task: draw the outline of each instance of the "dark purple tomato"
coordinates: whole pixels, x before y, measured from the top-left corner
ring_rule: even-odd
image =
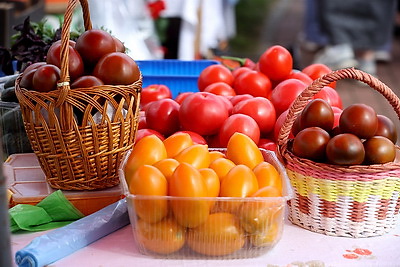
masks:
[[[77,79],[71,84],[71,88],[87,88],[95,86],[103,85],[104,83],[98,78],[94,76],[90,75],[84,75],[86,76],[82,76]]]
[[[370,138],[370,137],[374,136],[376,131],[378,127],[378,118],[375,110],[371,107],[365,104],[352,104],[343,110],[340,117],[339,122],[339,127],[343,133],[351,133],[357,136],[362,139]]]
[[[329,132],[333,128],[334,120],[334,113],[329,103],[322,99],[315,99],[310,101],[302,111],[300,121],[300,125],[301,129],[309,127],[319,127]]]
[[[45,64],[36,69],[32,79],[33,83],[33,89],[36,91],[42,92],[46,92],[57,89],[57,82],[59,81],[60,77],[60,70],[57,66],[50,64]]]
[[[93,29],[86,31],[80,35],[76,42],[75,48],[81,56],[85,64],[92,66],[96,64],[99,59],[105,55],[116,51],[116,47],[114,39],[111,34],[103,30],[97,29]]]
[[[295,137],[302,129],[300,124],[301,120],[301,114],[299,114],[296,118],[293,124],[292,128],[292,132]]]
[[[124,53],[126,49],[122,41],[116,37],[114,35],[113,37],[115,43],[116,51],[116,52],[120,52]]]
[[[385,137],[381,136],[374,136],[364,141],[365,157],[364,164],[382,164],[390,162],[393,162],[396,156],[396,148],[393,142],[389,139]]]
[[[29,65],[24,69],[23,73],[24,75],[27,71],[28,72],[33,69],[36,69],[41,66],[47,63],[43,61],[44,62],[36,62]]]
[[[326,155],[329,162],[334,164],[343,165],[355,165],[363,163],[365,156],[365,152],[363,144],[360,139],[356,135],[348,133],[344,133],[335,136],[331,138],[327,145],[326,150]]]
[[[330,139],[328,132],[321,128],[317,127],[311,127],[301,130],[295,137],[293,143],[293,153],[297,156],[302,158],[306,158],[314,161],[321,162],[325,160],[325,153],[326,147]]]
[[[36,69],[31,69],[26,72],[27,71],[24,71],[19,84],[20,87],[25,89],[32,90],[33,88],[33,76],[36,71]]]
[[[397,140],[397,130],[395,125],[392,120],[387,117],[383,115],[377,115],[378,119],[378,128],[376,132],[375,131],[375,135],[379,136],[383,136],[389,139],[395,144],[396,144]]]
[[[139,68],[136,63],[131,57],[126,54],[119,52],[114,52],[106,55],[101,58],[96,65],[94,70],[93,75],[97,77],[105,83],[103,84],[116,85],[126,85],[131,84],[138,80],[140,76],[140,72]]]

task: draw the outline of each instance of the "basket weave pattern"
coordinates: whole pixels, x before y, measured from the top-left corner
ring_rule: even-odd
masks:
[[[334,236],[357,237],[367,237],[385,234],[395,227],[399,216],[400,202],[400,163],[396,161],[384,164],[343,166],[320,163],[297,157],[288,148],[288,139],[293,124],[296,118],[301,112],[312,97],[331,82],[343,79],[355,79],[365,83],[383,95],[391,105],[400,119],[400,100],[386,85],[374,77],[361,71],[352,68],[334,71],[313,82],[296,100],[290,109],[279,135],[278,144],[278,153],[286,168],[295,192],[295,197],[289,201],[289,220],[295,224],[312,231]]]
[[[69,30],[73,11],[79,0],[70,0],[65,14],[62,32],[60,79],[57,90],[44,93],[28,90],[19,86],[21,75],[17,78],[16,87],[16,92],[20,105],[26,131],[33,149],[46,176],[46,180],[52,188],[67,190],[91,190],[108,188],[119,184],[118,169],[124,153],[133,146],[138,122],[140,96],[142,85],[142,77],[134,83],[129,85],[104,85],[87,88],[79,88],[71,89],[69,84],[68,53]],[[88,30],[92,28],[87,0],[80,0],[84,18],[85,29]]]

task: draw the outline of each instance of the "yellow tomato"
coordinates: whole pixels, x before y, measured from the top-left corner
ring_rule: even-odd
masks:
[[[198,169],[205,168],[209,167],[210,161],[210,156],[207,145],[195,144],[183,150],[173,158],[177,160],[182,163],[183,162],[188,163]]]
[[[213,169],[217,174],[221,182],[223,179],[226,175],[236,164],[234,163],[230,160],[226,158],[217,158],[210,163],[209,168]]]
[[[130,193],[135,195],[134,204],[136,214],[145,221],[151,223],[159,221],[167,215],[168,211],[168,202],[166,198],[168,191],[168,186],[167,181],[163,174],[156,167],[149,165],[142,165],[137,169],[132,178],[129,187]],[[153,196],[150,198],[147,196]]]
[[[169,181],[169,192],[170,196],[181,197],[186,197],[184,198],[172,199],[170,203],[175,217],[179,224],[186,227],[196,227],[205,221],[209,215],[210,209],[210,201],[197,199],[208,196],[207,186],[199,170],[187,163],[184,162],[179,164],[179,165],[175,170]]]
[[[250,196],[253,197],[282,197],[282,195],[281,190],[280,190],[274,186],[264,186],[256,191],[255,193]]]
[[[167,152],[167,155],[169,158],[173,158],[183,150],[188,147],[193,145],[193,142],[191,137],[188,133],[178,132],[173,134],[166,138],[163,142]]]
[[[155,135],[149,135],[144,137],[137,142],[133,148],[129,157],[127,160],[124,171],[126,180],[129,186],[132,177],[137,169],[142,165],[151,165],[160,160],[167,158],[167,153],[164,145],[162,141]]]
[[[207,189],[207,196],[210,197],[217,197],[219,196],[220,186],[220,181],[218,176],[214,170],[209,168],[202,168],[204,169],[199,169],[199,171],[203,178],[205,182]]]
[[[215,151],[211,151],[209,152],[210,156],[210,162],[211,162],[218,158],[224,158],[226,157],[224,153],[223,152],[214,150]]]
[[[242,133],[236,132],[231,137],[227,145],[227,150],[226,155],[228,159],[232,160],[235,164],[240,165],[238,164],[243,164],[247,166],[252,170],[255,166],[264,161],[263,155],[255,142],[248,136]]]
[[[137,221],[135,226],[136,238],[139,244],[149,251],[155,252],[161,254],[169,254],[177,251],[182,248],[185,243],[185,228],[181,226],[172,218],[168,217],[159,222],[155,223],[148,223],[140,219]]]
[[[259,188],[265,187],[268,186],[272,186],[276,188],[281,192],[282,192],[282,180],[279,173],[275,167],[270,163],[265,161],[263,161],[254,167],[253,171],[255,174],[257,178]]]
[[[220,197],[247,197],[255,193],[258,189],[258,185],[256,177],[251,169],[245,165],[239,164],[241,165],[237,165],[230,170],[222,181],[221,184]]]
[[[253,246],[257,247],[261,247],[274,246],[277,241],[279,241],[282,230],[282,223],[272,223],[272,224],[266,231],[259,233],[251,235],[250,236],[250,242]]]
[[[179,163],[178,161],[172,158],[165,158],[167,159],[163,159],[153,164],[153,166],[160,170],[168,181],[169,181],[172,175]]]
[[[218,256],[231,254],[243,247],[245,243],[245,235],[236,217],[229,213],[215,213],[210,215],[204,223],[197,227],[189,230],[187,234],[187,244],[192,250],[205,255]]]

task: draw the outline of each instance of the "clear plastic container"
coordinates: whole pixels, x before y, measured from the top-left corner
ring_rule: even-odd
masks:
[[[264,159],[275,167],[279,171],[283,184],[283,197],[252,197],[244,198],[222,197],[210,197],[198,198],[163,196],[146,196],[134,195],[130,193],[125,179],[123,169],[131,151],[128,151],[120,168],[119,173],[124,194],[127,198],[128,208],[132,229],[138,249],[143,254],[159,258],[205,258],[220,259],[250,258],[264,254],[275,246],[281,238],[284,225],[284,219],[287,201],[293,197],[293,192],[285,170],[273,152],[261,149]],[[165,217],[159,216],[161,212],[166,213]],[[224,149],[217,149],[224,152]]]

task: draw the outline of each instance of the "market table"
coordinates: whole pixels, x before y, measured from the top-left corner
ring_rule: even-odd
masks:
[[[279,243],[270,251],[260,257],[234,260],[221,260],[163,259],[150,257],[139,253],[134,241],[131,226],[127,226],[50,265],[54,267],[69,266],[82,266],[89,267],[94,266],[111,267],[126,266],[160,266],[164,267],[173,266],[262,266],[351,266],[400,266],[400,224],[394,229],[383,236],[357,239],[351,238],[327,236],[306,230],[285,221],[283,236]],[[46,232],[35,232],[37,233],[12,234],[11,239],[13,256],[20,249],[27,245],[32,239]]]

